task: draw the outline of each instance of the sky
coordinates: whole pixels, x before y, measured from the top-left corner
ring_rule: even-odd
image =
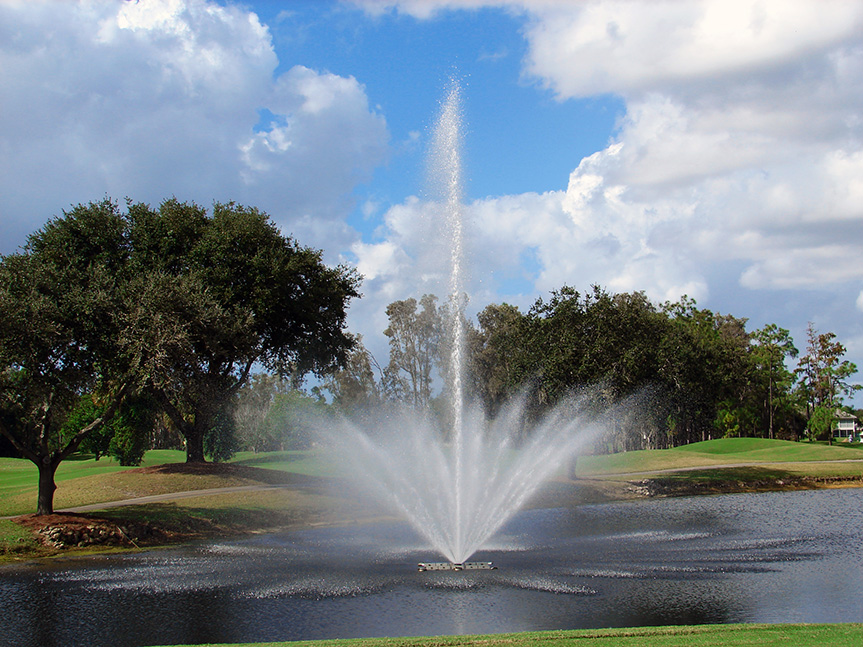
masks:
[[[363,275],[362,298],[352,303],[349,322],[382,364],[386,362],[386,304],[426,293],[441,294],[440,213],[426,179],[430,139],[450,78],[462,88],[465,241],[470,309],[505,301],[526,311],[536,299],[566,285],[585,291],[595,284],[614,292],[644,291],[656,304],[689,296],[702,308],[747,319],[750,332],[771,323],[790,330],[799,350],[805,353],[807,325],[834,334],[863,372],[863,2],[846,0],[352,0],[347,2],[195,0],[0,0],[0,255],[16,252],[31,233],[75,204],[108,198],[156,204],[172,196],[206,206],[230,200],[264,209],[285,234],[322,251],[326,263],[354,266]]]

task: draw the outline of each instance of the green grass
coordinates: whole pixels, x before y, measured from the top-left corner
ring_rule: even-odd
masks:
[[[318,477],[329,477],[339,475],[339,466],[333,459],[320,452],[312,451],[284,451],[280,452],[257,453],[249,452],[239,452],[231,459],[231,463],[248,466],[282,471]]]
[[[751,438],[732,438],[707,441],[665,450],[643,450],[607,455],[579,457],[577,465],[577,474],[581,476],[600,476],[606,474],[649,473],[663,470],[745,463],[794,463],[808,461],[845,461],[851,459],[863,459],[863,446],[859,444],[838,443],[831,446],[821,443],[799,442]],[[857,466],[858,473],[863,469]],[[834,469],[828,466],[827,471]]]
[[[360,518],[369,511],[353,510],[316,487],[339,474],[338,465],[320,451],[262,453],[239,453],[232,462],[244,469],[232,474],[188,474],[165,470],[145,472],[120,466],[115,461],[79,456],[64,462],[58,471],[57,508],[161,493],[250,484],[301,483],[306,487],[250,492],[226,493],[101,511],[99,516],[116,520],[147,521],[185,536],[218,532],[240,532],[286,525],[351,521],[354,513]],[[723,439],[667,450],[630,452],[616,455],[580,457],[578,464],[578,476],[597,476],[628,473],[746,463],[754,466],[672,473],[662,476],[673,481],[748,480],[778,479],[790,475],[832,476],[861,475],[863,465],[842,460],[863,458],[863,447],[844,444],[795,443],[760,439]],[[301,647],[409,647],[435,647],[487,645],[533,646],[584,645],[591,647],[680,647],[693,645],[787,647],[863,644],[863,624],[831,625],[730,625],[551,632],[480,636],[324,641],[304,642]],[[35,508],[37,471],[29,461],[0,458],[0,516],[30,512]],[[0,520],[0,557],[8,559],[36,554],[33,540],[25,530],[13,522]],[[183,451],[154,451],[146,453],[144,465],[152,467],[186,460]],[[269,643],[297,647],[298,643]]]
[[[9,520],[4,520],[0,519],[0,557],[13,557],[17,555],[24,555],[32,552],[37,549],[37,545],[31,533],[19,525]]]
[[[633,473],[653,473],[671,469],[708,468],[726,464],[774,464],[761,470],[745,469],[689,472],[677,475],[676,479],[780,479],[790,476],[859,476],[863,471],[863,465],[844,461],[863,458],[863,445],[840,443],[830,446],[822,443],[796,442],[762,439],[741,438],[708,441],[666,450],[635,451],[609,455],[579,457],[576,473],[579,477],[619,476],[611,478],[626,479]],[[141,475],[109,458],[96,461],[85,454],[63,462],[58,469],[56,479],[58,486],[54,505],[57,509],[176,491],[254,484],[257,480],[227,479],[218,476],[196,477],[189,475],[159,476]],[[287,451],[266,453],[240,452],[231,462],[237,465],[324,479],[340,475],[339,466],[334,459],[319,451]],[[27,460],[0,458],[0,516],[29,513],[35,509],[37,477],[36,467]],[[154,450],[146,453],[142,466],[154,466],[185,461],[185,453],[174,450]]]
[[[113,493],[111,498],[100,498],[99,486],[84,487],[85,491],[82,495],[73,493],[82,490],[82,484],[71,485],[71,481],[87,478],[94,484],[115,474],[135,469],[125,466],[110,458],[104,457],[97,461],[89,455],[74,455],[60,464],[55,475],[55,482],[58,488],[55,498],[55,504],[58,508],[117,499],[130,498],[129,494]],[[35,465],[29,460],[0,457],[0,516],[23,514],[35,511],[37,495],[38,471]],[[173,450],[151,450],[145,454],[141,467],[147,467],[185,461],[185,452]],[[64,489],[73,494],[64,502]]]
[[[266,497],[258,493],[238,492],[187,498],[173,502],[155,503],[109,509],[99,513],[99,517],[113,520],[118,523],[129,521],[148,523],[168,531],[186,535],[247,533],[251,530],[325,523],[345,519],[345,514],[339,502],[323,494],[285,489],[267,491]]]
[[[519,647],[764,647],[841,647],[863,644],[863,624],[762,625],[738,625],[708,625],[538,632],[511,634],[409,638],[382,638],[289,642],[232,644],[232,647],[251,647],[255,645],[271,647],[492,647],[496,646]],[[218,645],[209,647],[228,647]]]

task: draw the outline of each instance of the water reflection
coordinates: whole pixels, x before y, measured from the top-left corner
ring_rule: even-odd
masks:
[[[415,563],[430,558],[417,537],[403,524],[308,530],[133,555],[60,560],[0,569],[0,643],[20,645],[141,645],[212,642],[236,642],[395,635],[427,635],[570,628],[729,622],[862,622],[863,568],[857,555],[861,520],[859,489],[826,491],[709,497],[530,511],[519,514],[476,559],[498,562],[499,571],[416,573]]]

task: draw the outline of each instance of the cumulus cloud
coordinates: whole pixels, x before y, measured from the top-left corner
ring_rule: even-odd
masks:
[[[630,96],[659,88],[676,88],[682,92],[687,85],[703,86],[704,82],[739,85],[741,79],[765,74],[774,75],[786,65],[797,66],[802,54],[827,50],[859,36],[863,10],[857,3],[777,0],[702,0],[697,2],[612,0],[593,0],[565,7],[524,2],[525,7],[534,7],[535,19],[525,34],[531,45],[526,67],[562,97],[586,96],[610,92]]]
[[[708,0],[694,3],[585,2],[578,11],[538,12],[526,35],[531,45],[525,67],[563,99],[613,91],[627,98],[627,110],[614,144],[598,156],[595,164],[583,165],[573,173],[568,192],[576,198],[585,182],[602,182],[602,198],[590,205],[593,218],[628,210],[630,217],[609,225],[633,243],[635,236],[647,241],[666,259],[681,251],[680,275],[690,275],[693,266],[709,275],[705,262],[721,257],[742,259],[750,264],[739,279],[746,288],[807,287],[863,279],[863,266],[830,260],[858,256],[863,246],[846,234],[863,220],[863,202],[858,200],[862,128],[858,117],[863,77],[863,9],[857,2],[722,2]],[[677,231],[674,249],[662,244],[662,232]]]
[[[625,112],[609,145],[577,163],[566,186],[549,186],[545,193],[488,197],[467,207],[475,300],[526,300],[567,283],[582,287],[594,282],[616,290],[644,290],[657,301],[686,294],[705,301],[732,283],[748,292],[807,290],[833,293],[831,311],[847,313],[861,307],[863,190],[863,3],[839,0],[699,0],[694,2],[618,0],[353,0],[370,13],[401,12],[425,21],[444,11],[494,7],[521,15],[527,47],[522,75],[564,102],[611,93],[623,99]],[[431,202],[412,197],[386,211],[379,231],[361,243],[346,221],[352,188],[387,158],[388,134],[385,119],[370,106],[361,80],[276,60],[268,28],[243,7],[206,0],[154,0],[122,3],[8,0],[0,5],[0,83],[5,90],[0,136],[0,237],[6,253],[62,206],[109,195],[155,201],[172,194],[207,204],[213,199],[235,199],[265,208],[304,242],[345,252],[367,278],[355,312],[375,321],[365,330],[379,335],[383,307],[388,301],[428,291],[440,293],[446,255],[438,246]]]
[[[535,250],[543,268],[536,276],[540,288],[550,276],[602,282],[612,287],[641,287],[652,294],[670,296],[677,290],[707,297],[714,263],[734,258],[743,264],[738,280],[745,288],[802,288],[863,280],[863,264],[831,262],[830,258],[859,258],[863,245],[853,233],[863,220],[861,186],[863,123],[858,111],[863,99],[863,4],[801,0],[702,0],[698,2],[606,0],[565,3],[530,0],[485,3],[473,0],[371,1],[358,3],[373,11],[395,10],[426,19],[443,10],[501,6],[525,14],[528,46],[523,71],[565,101],[608,93],[623,96],[627,107],[613,142],[575,168],[555,213],[568,215],[570,221],[526,233],[524,227],[502,225],[507,220],[521,221],[520,210],[497,204],[497,231],[512,231],[517,245]],[[547,220],[543,214],[532,214],[535,224]],[[534,198],[525,195],[520,201],[528,205]]]
[[[736,304],[724,303],[746,317],[758,312],[758,301],[781,302],[768,291],[782,290],[797,309],[784,324],[801,328],[818,313],[806,311],[807,295],[819,294],[820,312],[832,312],[828,327],[859,341],[862,327],[847,315],[862,307],[863,207],[863,6],[859,2],[804,0],[719,0],[679,1],[596,0],[568,3],[540,0],[489,2],[469,0],[356,0],[370,11],[395,11],[431,20],[439,11],[499,7],[524,15],[527,50],[523,63],[523,74],[564,102],[608,94],[623,98],[626,109],[609,146],[584,159],[571,173],[567,187],[549,187],[549,193],[490,198],[471,207],[483,243],[474,263],[489,277],[505,275],[503,259],[514,265],[527,255],[532,263],[527,291],[534,295],[564,284],[598,283],[616,290],[644,290],[656,300],[675,299],[685,293],[703,302],[737,284]]]
[[[25,235],[70,204],[109,196],[156,202],[172,195],[207,205],[214,199],[252,203],[270,212],[288,231],[315,238],[303,242],[320,246],[333,233],[350,240],[350,232],[338,225],[327,228],[322,222],[342,219],[351,206],[347,195],[387,155],[388,135],[384,118],[370,109],[364,88],[357,80],[297,66],[274,78],[278,62],[268,28],[243,7],[202,0],[150,0],[146,2],[74,2],[39,0],[0,3],[0,83],[4,89],[3,116],[0,127],[0,235],[5,253],[22,243]],[[258,125],[262,114],[272,115],[272,122]]]

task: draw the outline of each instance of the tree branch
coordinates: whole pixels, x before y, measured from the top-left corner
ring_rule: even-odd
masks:
[[[131,387],[131,382],[126,382],[120,388],[107,407],[100,416],[77,432],[62,450],[56,453],[53,459],[59,464],[59,463],[77,450],[85,438],[94,431],[100,428],[113,417]]]

